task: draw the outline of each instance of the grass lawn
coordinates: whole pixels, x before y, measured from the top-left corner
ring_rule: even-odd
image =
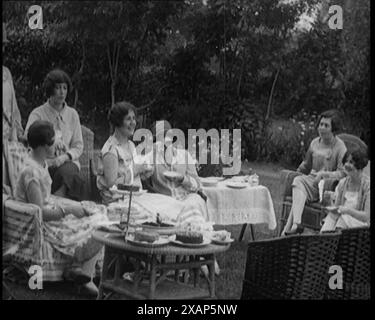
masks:
[[[247,243],[250,239],[250,235],[249,226],[246,230],[244,238],[242,242],[237,242],[242,226],[242,225],[225,226],[225,229],[231,232],[236,241],[231,246],[229,250],[217,256],[217,258],[222,272],[216,278],[216,294],[218,299],[239,299],[241,295],[243,277],[246,260],[246,255]],[[10,283],[9,285],[13,293],[17,299],[38,300],[65,300],[94,299],[78,294],[77,289],[70,283],[45,283],[42,290],[32,290],[28,289],[27,284],[22,284]],[[244,167],[250,167],[260,176],[260,183],[269,189],[273,199],[274,207],[277,221],[279,221],[279,214],[281,206],[279,184],[279,173],[282,168],[276,164],[253,163],[245,163]],[[265,239],[270,238],[276,235],[276,230],[268,230],[267,225],[254,225],[255,239]],[[215,226],[215,229],[223,229],[224,226]],[[124,297],[116,297],[120,299]]]

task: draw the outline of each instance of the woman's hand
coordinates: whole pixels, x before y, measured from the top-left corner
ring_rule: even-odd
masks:
[[[338,209],[338,213],[342,214],[346,214],[351,215],[351,209],[347,207],[343,206],[339,206]]]
[[[54,159],[52,166],[59,167],[65,163],[66,162],[70,160],[70,157],[66,154],[62,154],[64,155],[58,156],[58,157]]]
[[[64,205],[64,210],[65,210],[67,214],[73,214],[75,217],[80,219],[81,218],[88,216],[88,215],[84,209],[82,205]]]
[[[315,183],[317,183],[317,184],[323,179],[328,179],[330,177],[328,172],[324,171],[319,171],[316,176],[315,179]]]
[[[55,154],[58,155],[66,152],[67,150],[66,146],[65,145],[62,140],[56,140],[54,146],[55,150]]]
[[[141,164],[134,164],[135,172],[139,174],[143,174],[147,176],[150,176],[152,174],[153,170],[153,169],[152,165],[148,165],[147,163],[143,163]]]

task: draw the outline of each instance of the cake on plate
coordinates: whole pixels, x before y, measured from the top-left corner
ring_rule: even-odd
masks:
[[[203,237],[202,233],[193,231],[180,231],[176,233],[176,241],[179,241],[183,243],[198,244],[202,243],[203,241]]]
[[[159,240],[159,234],[155,232],[136,231],[134,237],[134,239],[135,241],[152,243],[158,240]]]

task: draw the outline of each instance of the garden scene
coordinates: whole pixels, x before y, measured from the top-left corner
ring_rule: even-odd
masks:
[[[3,299],[39,300],[124,299],[166,299],[166,291],[176,292],[173,298],[256,299],[369,299],[370,215],[370,0],[185,0],[178,1],[3,1],[3,128],[3,219]],[[197,154],[189,155],[187,143],[181,149],[160,147],[154,138],[168,139],[167,129],[178,128],[187,136],[189,129],[229,129],[229,158],[238,154],[241,161],[240,171],[228,177],[222,171],[234,164],[222,162],[222,149],[219,163],[209,163],[216,156],[213,136],[203,151],[198,148],[203,142],[197,140]],[[142,144],[133,139],[134,132],[142,128],[149,129],[153,136],[153,161],[135,150]],[[329,284],[329,266],[339,264],[345,272],[354,270],[350,278],[343,278],[344,287],[334,291]],[[30,289],[28,267],[43,264],[43,290]],[[332,5],[342,8],[342,28],[332,29]],[[234,129],[240,129],[240,147],[234,137]],[[199,162],[203,153],[210,155],[208,164]],[[185,163],[192,155],[198,165]],[[155,121],[164,121],[161,131]],[[156,162],[162,154],[162,164]]]

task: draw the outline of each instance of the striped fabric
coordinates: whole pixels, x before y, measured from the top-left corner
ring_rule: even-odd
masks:
[[[16,248],[15,253],[12,254],[12,258],[17,262],[25,266],[26,270],[33,265],[38,265],[42,267],[43,273],[43,281],[58,281],[62,280],[62,274],[67,265],[71,264],[71,260],[54,250],[50,244],[44,241],[41,211],[39,207],[35,205],[23,203],[12,200],[6,200],[4,204],[3,221],[3,247],[8,249],[12,248]]]

